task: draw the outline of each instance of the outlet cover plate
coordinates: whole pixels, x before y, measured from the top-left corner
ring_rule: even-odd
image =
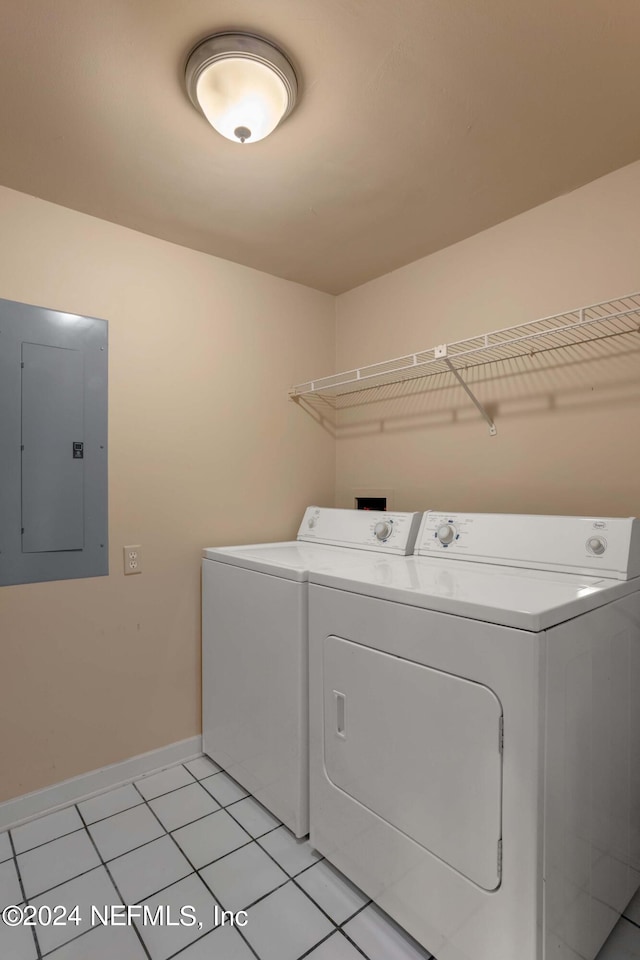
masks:
[[[142,573],[142,550],[141,545],[131,545],[123,547],[124,575],[135,575]]]

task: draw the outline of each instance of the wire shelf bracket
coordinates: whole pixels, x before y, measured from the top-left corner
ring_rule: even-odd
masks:
[[[316,396],[331,402],[347,394],[364,392],[382,386],[449,373],[453,375],[489,426],[489,434],[494,437],[497,432],[492,418],[460,374],[472,367],[579,345],[631,333],[640,333],[640,292],[632,294],[447,344],[299,384],[291,388],[288,395],[293,401]]]
[[[489,426],[489,433],[492,437],[497,435],[497,429],[494,422],[485,408],[477,398],[470,388],[445,354],[444,359],[450,371],[462,387],[483,418]]]

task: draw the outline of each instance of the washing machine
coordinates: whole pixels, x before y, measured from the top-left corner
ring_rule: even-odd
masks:
[[[428,512],[423,519],[414,555],[394,568],[381,557],[338,571],[312,571],[309,578],[311,843],[439,960],[592,960],[640,883],[640,529],[636,519],[485,515]]]
[[[306,509],[296,541],[205,549],[202,562],[202,651],[203,751],[229,773],[299,837],[309,832],[308,793],[308,570],[328,570],[363,553],[386,556],[393,565],[413,550],[421,515],[417,513],[383,512],[331,509],[312,506]]]

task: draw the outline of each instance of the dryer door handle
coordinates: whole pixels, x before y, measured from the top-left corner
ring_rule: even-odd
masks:
[[[333,690],[336,707],[336,734],[343,739],[346,739],[346,699],[345,694],[337,690]]]

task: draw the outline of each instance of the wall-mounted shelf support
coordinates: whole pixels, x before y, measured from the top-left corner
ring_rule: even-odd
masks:
[[[610,300],[447,344],[298,384],[288,392],[293,401],[314,396],[336,404],[341,396],[358,393],[365,399],[367,390],[418,379],[423,380],[438,374],[451,373],[463,388],[489,426],[490,435],[495,436],[497,431],[493,420],[460,374],[472,367],[520,358],[529,358],[539,353],[590,344],[613,337],[640,332],[640,292]]]
[[[448,358],[444,357],[445,361],[450,371],[459,383],[488,425],[490,436],[497,436],[497,429],[493,421],[484,407],[474,394],[458,372],[451,363]]]

